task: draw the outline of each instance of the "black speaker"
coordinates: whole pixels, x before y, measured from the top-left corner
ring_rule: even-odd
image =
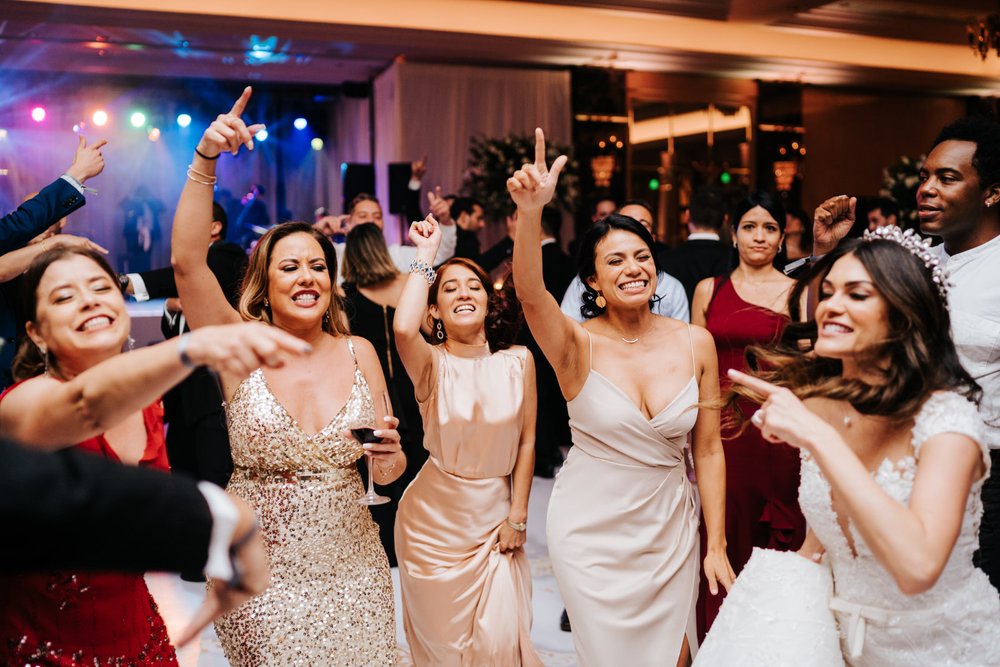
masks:
[[[342,191],[344,204],[343,210],[346,214],[349,203],[360,193],[375,194],[375,170],[373,164],[349,163],[342,163],[341,168]]]
[[[388,164],[389,188],[389,213],[396,215],[419,215],[419,211],[413,212],[407,209],[412,206],[412,194],[409,188],[409,182],[411,178],[411,165],[408,161]]]

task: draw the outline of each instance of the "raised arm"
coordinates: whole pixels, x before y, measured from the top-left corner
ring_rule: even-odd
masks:
[[[244,323],[222,327],[210,327],[136,351],[117,355],[64,382],[47,375],[29,379],[10,391],[0,404],[0,432],[22,443],[49,449],[58,449],[100,434],[156,400],[190,373],[193,368],[204,365],[218,371],[244,377],[260,366],[280,367],[288,356],[306,354],[310,347],[292,335],[260,323]]]
[[[430,394],[436,375],[436,358],[431,345],[426,342],[421,334],[421,325],[425,318],[427,300],[431,284],[428,280],[430,270],[441,241],[440,227],[433,216],[429,215],[424,221],[411,223],[409,238],[416,248],[415,262],[420,265],[420,269],[409,272],[395,312],[393,328],[396,346],[404,366],[414,385],[417,400],[422,400]]]
[[[226,151],[237,155],[241,145],[253,150],[253,137],[264,125],[246,126],[241,118],[251,94],[251,88],[247,87],[228,113],[219,116],[205,131],[197,146],[175,214],[172,235],[172,261],[179,295],[185,306],[185,316],[192,329],[202,326],[241,322],[239,314],[229,303],[221,287],[208,266],[207,255],[211,240],[212,206],[216,166],[219,156]]]
[[[541,211],[552,198],[559,175],[567,160],[563,155],[555,160],[550,171],[546,166],[544,134],[541,129],[536,129],[535,164],[526,164],[508,179],[508,190],[518,209],[518,230],[515,236],[513,259],[513,273],[517,296],[532,334],[555,371],[565,397],[572,399],[582,386],[589,363],[580,363],[584,358],[588,338],[582,326],[564,315],[554,297],[545,289],[542,268],[541,233]]]

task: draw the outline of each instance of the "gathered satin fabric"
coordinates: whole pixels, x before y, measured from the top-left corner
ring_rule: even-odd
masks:
[[[425,446],[431,455],[400,501],[394,532],[402,592],[404,627],[415,665],[440,667],[542,665],[530,641],[531,611],[531,578],[524,550],[502,554],[497,546],[500,527],[509,515],[511,499],[511,473],[516,460],[523,422],[525,348],[519,347],[490,354],[487,346],[462,346],[449,342],[463,357],[436,346],[438,373],[429,397],[420,403],[425,431]]]
[[[697,594],[699,567],[698,517],[693,487],[687,476],[684,458],[685,441],[697,418],[698,385],[693,377],[668,405],[649,421],[624,392],[592,368],[582,390],[568,405],[574,445],[555,481],[547,519],[547,539],[553,570],[573,628],[573,635],[579,667],[621,665],[661,667],[676,664],[685,634],[693,654],[697,647],[694,610]]]

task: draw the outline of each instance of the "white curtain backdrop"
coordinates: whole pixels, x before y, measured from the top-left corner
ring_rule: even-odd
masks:
[[[418,160],[423,154],[428,156],[424,192],[440,184],[445,193],[458,192],[468,162],[469,139],[477,136],[499,137],[509,134],[531,134],[535,127],[542,127],[550,139],[568,145],[571,138],[570,76],[568,71],[533,70],[458,66],[397,62],[375,79],[374,90],[375,118],[375,154],[377,193],[384,206],[388,201],[388,163]],[[399,240],[399,223],[385,226],[389,242]]]

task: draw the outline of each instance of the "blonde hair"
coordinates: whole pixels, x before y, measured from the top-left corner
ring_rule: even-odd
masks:
[[[345,246],[343,267],[341,274],[345,283],[350,283],[360,287],[369,287],[398,276],[399,272],[390,255],[381,229],[375,223],[365,223],[356,226],[348,233]]]
[[[330,240],[307,223],[301,222],[285,222],[272,228],[261,237],[250,257],[242,286],[238,307],[239,314],[246,321],[258,321],[273,325],[269,306],[265,305],[268,288],[268,269],[270,265],[274,248],[278,241],[291,235],[300,233],[308,235],[317,241],[322,249],[331,279],[330,305],[323,317],[322,327],[324,331],[335,336],[350,334],[340,297],[333,285],[337,272],[337,259],[335,250]]]

